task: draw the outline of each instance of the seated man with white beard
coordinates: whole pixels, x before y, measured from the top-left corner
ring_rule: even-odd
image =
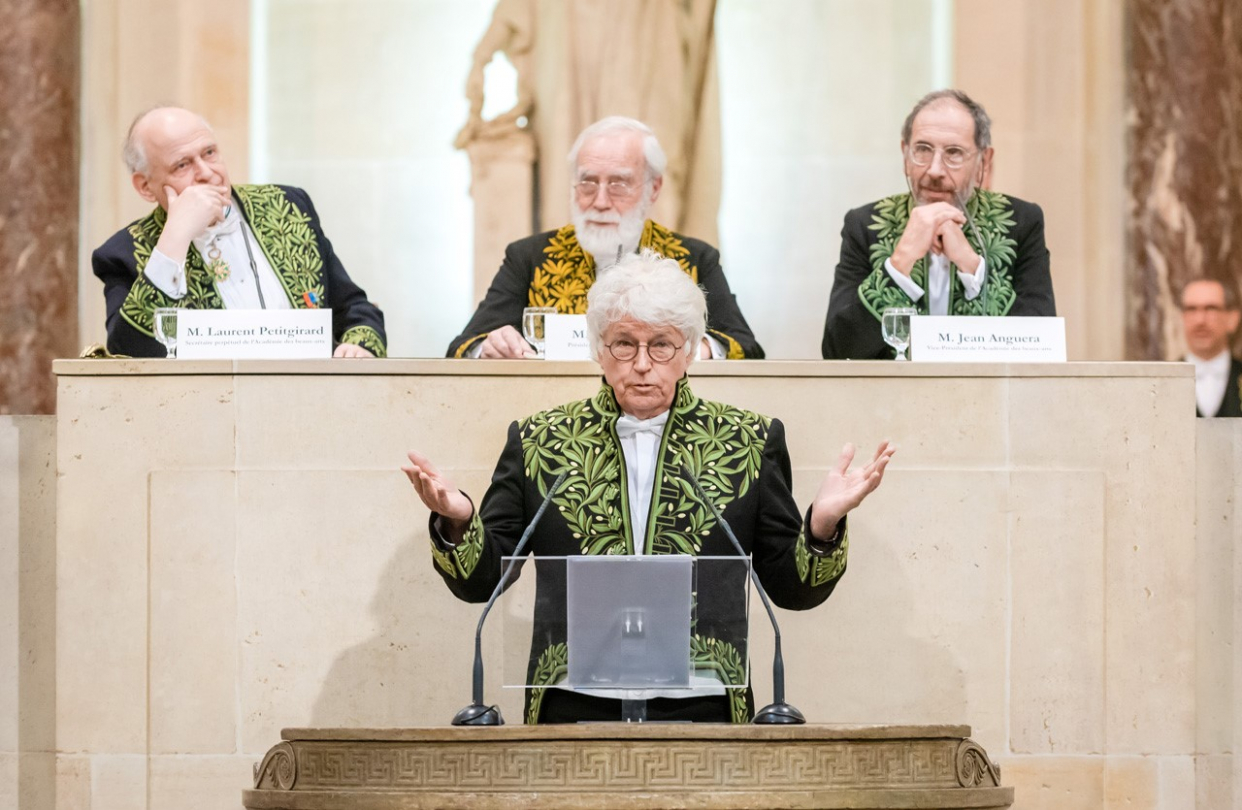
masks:
[[[592,124],[581,133],[568,155],[575,183],[571,189],[572,224],[509,244],[500,270],[464,331],[449,345],[448,357],[523,358],[536,355],[519,331],[524,307],[555,307],[561,314],[585,314],[588,292],[599,268],[610,268],[623,256],[647,248],[675,261],[705,291],[708,307],[708,333],[699,347],[699,358],[760,359],[765,356],[738,307],[719,263],[719,251],[704,242],[680,235],[646,218],[661,189],[667,158],[650,128],[637,120],[613,116]]]

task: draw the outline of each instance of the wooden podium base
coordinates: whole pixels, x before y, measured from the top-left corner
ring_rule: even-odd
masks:
[[[399,729],[288,729],[255,769],[255,788],[243,791],[243,805],[251,810],[390,810],[414,808],[642,808],[730,808],[864,808],[868,810],[958,808],[1000,810],[1013,804],[1013,788],[1000,786],[999,771],[981,747],[969,739],[968,726],[753,726],[642,724],[581,724],[577,725]]]

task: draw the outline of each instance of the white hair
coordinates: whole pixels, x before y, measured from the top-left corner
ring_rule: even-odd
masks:
[[[122,157],[125,164],[130,173],[145,174],[149,172],[150,167],[143,139],[134,135],[139,125],[146,117],[155,112],[166,109],[179,107],[174,104],[158,104],[143,111],[134,118],[127,132],[122,149]],[[212,127],[203,116],[197,115],[204,127],[210,131]]]
[[[668,259],[648,248],[639,253],[629,255],[598,277],[588,292],[587,327],[589,345],[593,355],[598,358],[603,350],[602,336],[608,327],[628,317],[653,327],[669,326],[678,330],[685,339],[687,356],[693,361],[706,332],[707,307],[704,292],[690,278],[675,260]]]
[[[576,175],[578,155],[584,144],[595,137],[617,133],[634,132],[644,136],[642,145],[646,166],[647,181],[662,177],[667,166],[667,158],[652,129],[642,122],[635,119],[621,116],[609,116],[590,125],[581,132],[571,148],[568,157],[571,175]]]

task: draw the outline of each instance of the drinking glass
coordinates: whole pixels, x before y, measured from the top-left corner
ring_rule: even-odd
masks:
[[[523,311],[522,325],[524,338],[534,347],[539,358],[544,358],[546,341],[545,322],[546,316],[557,314],[557,309],[553,307],[526,307]]]
[[[178,308],[156,308],[154,314],[154,322],[155,336],[166,348],[168,358],[176,359],[177,331],[177,322]]]
[[[904,307],[891,307],[883,309],[881,322],[884,341],[896,349],[896,361],[907,361],[906,350],[910,342],[910,318],[917,313],[914,308]]]

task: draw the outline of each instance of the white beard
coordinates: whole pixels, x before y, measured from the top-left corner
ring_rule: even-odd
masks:
[[[605,214],[591,211],[590,218],[616,224],[599,225],[587,222],[588,212],[582,211],[575,203],[571,202],[572,219],[579,245],[594,258],[597,270],[602,270],[615,264],[620,256],[635,252],[639,245],[645,225],[649,204],[643,203],[635,206],[623,215],[612,211]]]

